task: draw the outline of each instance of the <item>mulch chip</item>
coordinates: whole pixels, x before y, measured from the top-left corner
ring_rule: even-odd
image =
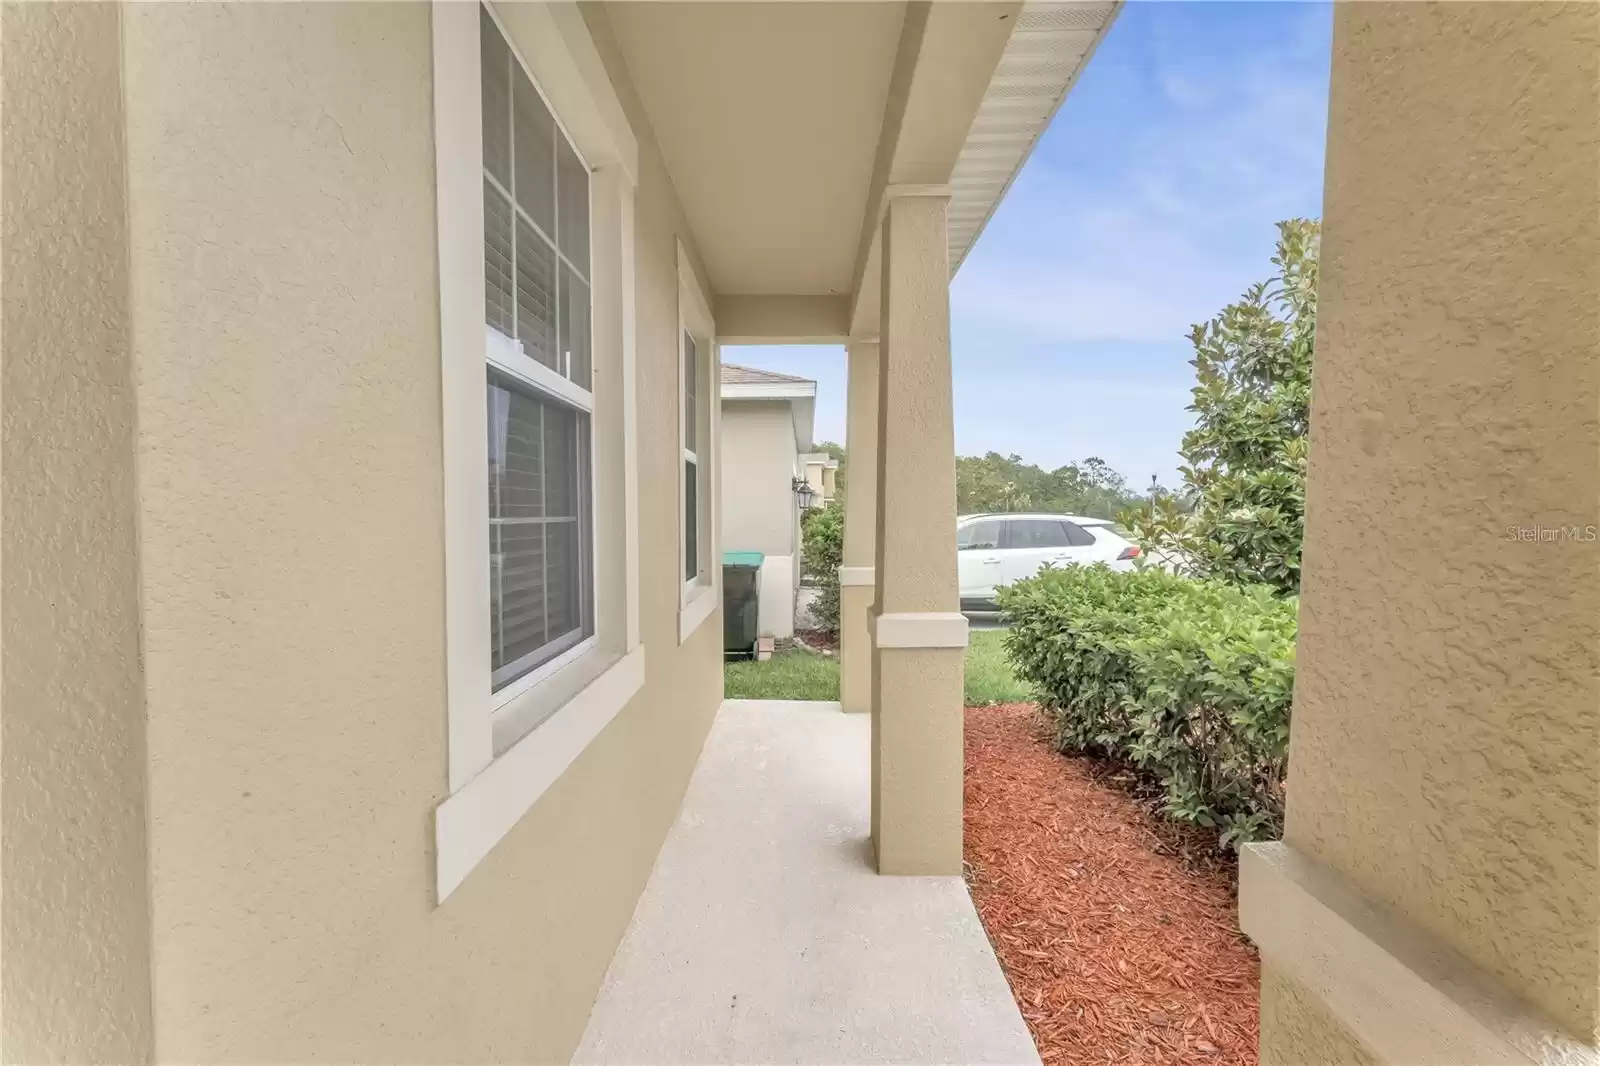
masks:
[[[1259,959],[1236,925],[1236,863],[1216,848],[1214,836],[1164,821],[1133,777],[1097,760],[1062,756],[1053,750],[1031,704],[968,708],[965,723],[965,853],[973,898],[1045,1066],[1118,1063],[1256,1064]]]

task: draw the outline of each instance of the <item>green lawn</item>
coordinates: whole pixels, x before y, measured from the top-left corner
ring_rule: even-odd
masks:
[[[1014,676],[1002,644],[1003,630],[972,630],[965,660],[965,705],[972,706],[1030,701],[1035,697],[1027,685]]]
[[[812,700],[833,701],[839,698],[838,659],[801,649],[796,649],[776,655],[766,663],[746,660],[727,662],[725,669],[725,695],[730,698]],[[1026,701],[1032,698],[1026,686],[1012,675],[1001,641],[1003,634],[1000,630],[973,630],[965,663],[965,702],[967,706]]]

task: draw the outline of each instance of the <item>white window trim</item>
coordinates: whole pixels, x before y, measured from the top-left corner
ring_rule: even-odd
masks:
[[[490,9],[575,147],[591,168],[591,339],[595,384],[593,395],[550,373],[510,345],[488,343],[484,318],[483,209],[479,13],[477,3],[436,0],[432,8],[441,340],[449,797],[435,810],[436,895],[441,904],[642,687],[645,670],[639,631],[639,570],[636,435],[633,199],[637,180],[637,144],[575,4],[514,3]],[[486,366],[503,360],[569,402],[593,412],[594,635],[497,694],[491,692],[485,402]],[[540,701],[552,705],[528,733],[496,752],[494,712]]]
[[[694,579],[680,582],[679,643],[684,643],[715,610],[720,598],[720,506],[720,359],[713,315],[682,241],[677,244],[678,298],[677,363],[679,368],[677,419],[680,449],[684,461],[692,456],[706,489],[700,502],[703,519],[697,525],[697,542],[703,562],[701,570]],[[686,333],[696,340],[696,357],[705,368],[704,387],[696,392],[697,407],[704,410],[708,430],[703,449],[695,450],[685,436],[683,400],[684,395],[682,339]],[[687,499],[680,465],[678,480],[679,516],[677,557],[681,568],[686,547],[684,521]]]

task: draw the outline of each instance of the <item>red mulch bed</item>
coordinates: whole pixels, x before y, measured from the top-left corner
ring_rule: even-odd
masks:
[[[1215,837],[1161,820],[1131,775],[1100,761],[1056,754],[1030,704],[967,709],[965,728],[965,851],[972,896],[1043,1060],[1049,1066],[1118,1063],[1256,1064],[1260,966],[1254,949],[1237,930],[1235,862],[1216,848]]]

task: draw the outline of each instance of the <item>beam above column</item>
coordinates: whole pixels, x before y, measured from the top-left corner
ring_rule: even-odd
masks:
[[[715,298],[715,314],[719,342],[725,344],[842,344],[849,335],[849,297],[837,295],[762,295],[722,294]]]

